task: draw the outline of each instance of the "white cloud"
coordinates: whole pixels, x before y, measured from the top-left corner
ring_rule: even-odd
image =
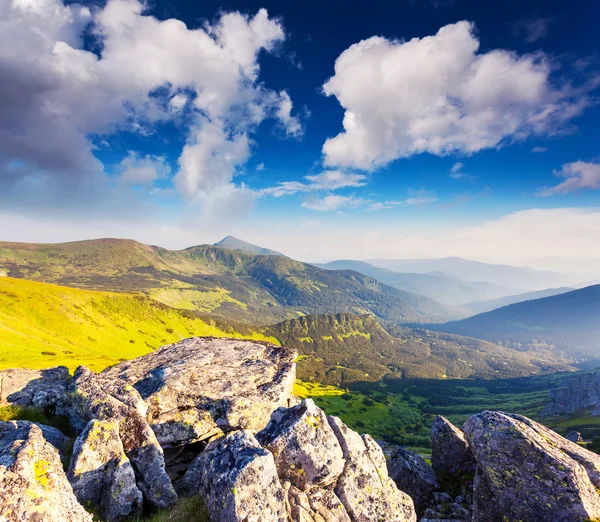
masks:
[[[98,186],[105,182],[104,167],[94,156],[91,135],[100,140],[118,130],[150,134],[155,123],[173,118],[186,106],[191,109],[183,124],[190,126],[189,140],[181,154],[177,185],[191,200],[202,193],[218,192],[219,187],[229,187],[237,170],[250,157],[252,134],[265,118],[274,118],[290,136],[298,136],[303,129],[292,112],[292,103],[287,93],[269,90],[259,79],[258,55],[262,51],[272,51],[286,38],[282,25],[262,8],[253,17],[234,12],[221,14],[215,22],[193,30],[175,18],[161,21],[144,13],[144,5],[136,0],[109,0],[104,7],[93,12],[77,4],[63,5],[62,0],[4,1],[0,6],[0,98],[4,101],[0,110],[0,191],[10,202],[25,182],[50,187],[58,194],[61,185],[67,191],[79,184],[94,186],[89,191],[99,197]],[[100,51],[98,55],[83,49],[81,33],[89,22]]]
[[[457,180],[468,180],[472,181],[476,178],[472,175],[461,171],[464,166],[463,162],[455,162],[451,168],[450,173],[450,178]]]
[[[437,201],[437,197],[432,193],[424,190],[418,191],[409,191],[410,197],[403,202],[408,205],[423,205],[428,203],[432,203]]]
[[[532,43],[537,41],[546,36],[554,22],[554,19],[550,17],[524,17],[516,22],[513,27],[513,32],[518,35],[523,34],[527,43]]]
[[[595,83],[576,90],[570,86],[553,84],[550,78],[552,66],[544,54],[522,55],[499,49],[478,53],[479,43],[471,23],[464,21],[440,28],[436,35],[404,42],[377,37],[369,38],[351,46],[338,57],[335,64],[335,73],[322,87],[326,95],[335,96],[345,110],[343,121],[344,131],[325,142],[323,149],[325,165],[373,170],[394,160],[425,152],[442,155],[458,152],[469,154],[487,148],[498,147],[512,140],[522,140],[533,135],[551,135],[564,129],[565,122],[578,115],[591,103],[585,94]]]
[[[564,194],[581,189],[600,189],[600,163],[578,161],[562,165],[561,169],[553,171],[554,175],[559,178],[563,178],[566,180],[555,186],[543,188],[539,191],[539,195],[544,196],[549,196],[557,194]]]
[[[351,196],[329,195],[322,198],[312,198],[302,203],[301,206],[305,208],[323,212],[326,211],[339,210],[343,208],[351,208],[359,206],[365,203],[364,199]]]
[[[264,163],[260,163],[256,165],[255,170],[258,171],[264,171],[266,168]]]
[[[361,174],[349,173],[337,170],[327,170],[315,175],[308,175],[304,178],[311,183],[306,183],[295,181],[289,181],[279,182],[276,186],[263,189],[256,192],[260,195],[269,195],[275,197],[280,197],[304,192],[329,191],[352,187],[361,187],[367,184],[367,176]]]
[[[534,147],[533,147],[531,152],[534,153],[543,153],[548,151],[549,150],[545,147],[538,146]]]
[[[164,156],[157,156],[147,155],[142,157],[135,152],[130,151],[126,157],[120,162],[117,168],[119,175],[119,181],[130,184],[147,186],[151,187],[154,181],[168,177],[171,171],[171,169]]]

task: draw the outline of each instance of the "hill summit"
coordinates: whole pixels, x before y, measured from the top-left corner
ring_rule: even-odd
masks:
[[[213,246],[225,248],[234,251],[257,255],[284,256],[282,253],[255,245],[229,235],[218,242],[213,244]]]

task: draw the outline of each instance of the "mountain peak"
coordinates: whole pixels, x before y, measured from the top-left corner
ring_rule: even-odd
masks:
[[[230,235],[228,235],[220,241],[214,244],[213,246],[227,248],[227,249],[251,254],[260,255],[285,256],[281,253],[276,251],[261,247],[247,242]]]

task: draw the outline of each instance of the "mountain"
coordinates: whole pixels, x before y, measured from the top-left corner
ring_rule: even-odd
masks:
[[[362,381],[376,382],[383,379],[406,378],[495,378],[512,377],[570,369],[547,350],[524,353],[476,339],[419,329],[391,328],[387,332],[372,316],[345,314],[328,314],[315,316],[307,316],[283,322],[266,329],[265,333],[274,336],[285,346],[298,350],[297,374],[300,380],[340,386]]]
[[[85,290],[0,276],[0,369],[11,367],[42,368],[63,365],[73,370],[81,363],[95,370],[101,370],[110,365],[145,354],[165,344],[175,342],[191,336],[238,337],[262,340],[273,340],[242,325],[234,325],[199,317],[188,312],[172,309],[146,296],[126,293],[116,293]]]
[[[427,296],[449,306],[459,306],[470,301],[491,299],[507,295],[511,293],[510,289],[484,281],[468,281],[449,274],[441,273],[403,273],[375,266],[366,262],[350,260],[339,260],[323,264],[317,264],[318,267],[330,270],[354,270],[374,278],[384,283],[399,289]]]
[[[463,307],[477,313],[481,313],[489,311],[516,303],[558,295],[574,290],[573,288],[565,287],[561,287],[526,293],[503,297],[502,298],[483,301],[476,301],[464,304]]]
[[[454,257],[435,259],[377,259],[368,261],[375,266],[399,272],[411,272],[420,273],[443,272],[470,281],[486,281],[493,284],[512,289],[513,293],[562,286],[569,284],[569,277],[555,272],[537,270],[527,267],[516,267],[507,265],[491,264]]]
[[[226,237],[212,246],[225,248],[234,251],[244,252],[248,254],[263,255],[283,256],[283,254],[279,252],[265,248],[252,244],[231,236]]]
[[[598,359],[600,348],[600,284],[553,296],[514,304],[458,321],[433,327],[437,330],[475,337],[527,349],[544,344],[555,346],[555,351],[575,360]]]
[[[168,306],[209,313],[213,316],[264,325],[306,314],[340,312],[371,313],[383,320],[395,323],[443,322],[464,317],[464,313],[449,308],[429,298],[392,288],[360,273],[349,271],[328,271],[281,256],[252,255],[209,245],[195,246],[177,252],[128,240],[101,239],[59,244],[0,243],[0,268],[13,277],[54,283],[74,287],[108,291],[143,292]]]

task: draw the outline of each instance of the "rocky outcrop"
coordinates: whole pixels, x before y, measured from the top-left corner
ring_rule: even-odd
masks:
[[[119,433],[119,423],[94,419],[89,422],[85,430],[75,442],[68,474],[68,478],[80,503],[87,506],[93,506],[106,522],[112,522],[141,513],[143,500],[142,493],[137,487],[134,470],[125,454]]]
[[[465,434],[477,462],[477,470],[473,487],[473,522],[490,522],[512,520],[571,522],[600,518],[600,496],[597,490],[600,486],[600,457],[563,438],[541,425],[525,417],[498,412],[485,412],[471,417],[465,424]]]
[[[394,452],[393,450],[387,460],[387,464],[389,475],[396,484],[400,490],[408,494],[413,500],[417,514],[422,516],[433,500],[433,493],[440,487],[432,467],[428,465],[422,457],[408,450],[401,448],[397,448]]]
[[[147,418],[161,445],[165,448],[208,439],[218,434],[245,429],[256,432],[265,427],[276,407],[289,406],[295,375],[295,352],[272,344],[229,339],[194,338],[164,347],[143,357],[117,365],[102,372],[100,378],[106,387],[122,390],[128,387],[136,390],[147,409]],[[139,407],[139,401],[130,397],[131,402]]]
[[[431,457],[432,467],[437,474],[445,478],[474,473],[476,465],[474,458],[463,432],[442,416],[437,416],[432,426],[431,435],[432,452]]]
[[[0,520],[10,522],[34,521],[39,522],[91,522],[92,518],[78,502],[63,470],[58,451],[45,439],[41,428],[32,423],[22,424],[11,422],[0,422]]]
[[[69,375],[68,369],[63,366],[43,370],[11,369],[0,371],[0,404],[12,404],[18,406],[27,406],[40,408],[53,413],[62,414]]]
[[[575,412],[584,409],[591,409],[591,415],[594,416],[600,415],[600,373],[587,373],[566,379],[559,388],[552,389],[549,395],[549,399],[544,406],[541,415],[546,417],[558,415],[563,415]]]

